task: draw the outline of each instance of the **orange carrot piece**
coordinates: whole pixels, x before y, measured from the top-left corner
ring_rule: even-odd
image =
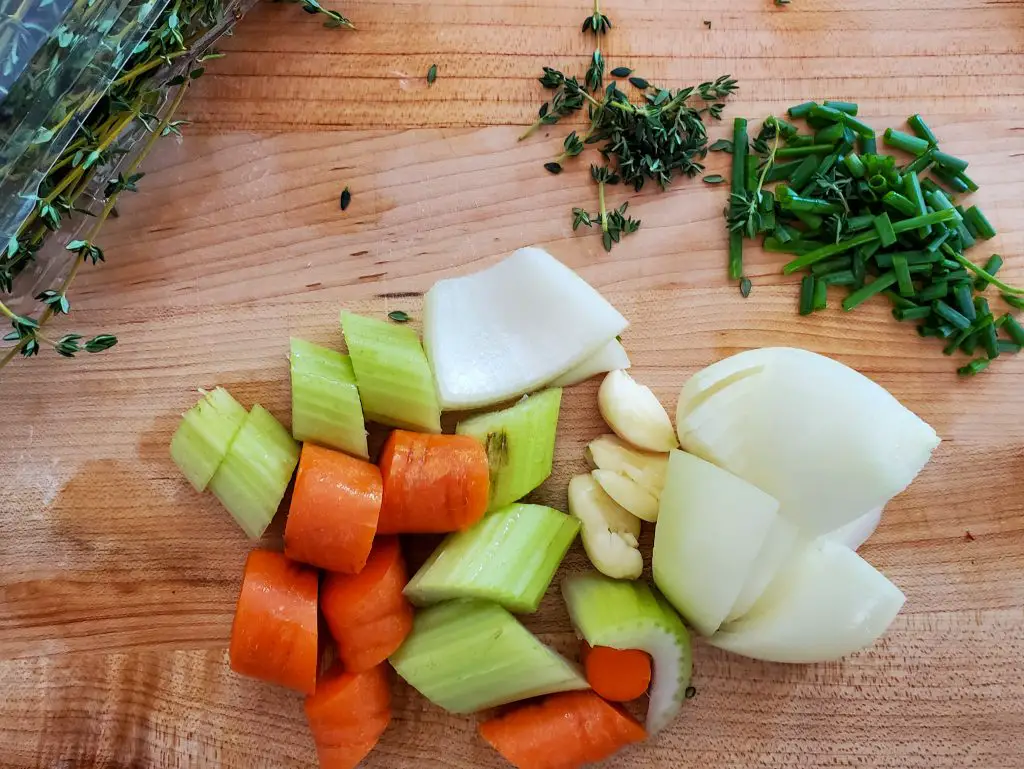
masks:
[[[378,532],[384,534],[419,533],[443,533],[466,529],[478,521],[487,509],[489,498],[489,468],[485,448],[470,436],[425,434],[394,430],[382,449],[380,465],[384,483],[384,492]]]
[[[315,570],[293,561],[280,553],[255,549],[248,556],[234,619],[229,650],[230,667],[235,672],[307,693],[314,692],[319,658],[317,600],[318,575]]]
[[[284,536],[286,554],[291,558],[329,570],[344,573],[358,573],[364,566],[371,549],[378,522],[382,498],[382,481],[379,469],[371,463],[305,442],[301,455]]]
[[[518,769],[576,769],[588,763],[603,760],[629,744],[643,740],[647,736],[643,726],[621,708],[606,702],[592,691],[573,691],[553,695],[536,704],[521,706],[503,715],[480,724],[479,729],[481,736]]]
[[[399,647],[413,627],[413,609],[402,592],[408,580],[398,541],[396,537],[378,537],[364,569],[356,575],[330,573],[325,576],[321,592],[321,607],[328,627],[337,644],[339,656],[349,672],[361,672],[379,665]]]
[[[606,700],[617,702],[627,702],[641,697],[649,688],[652,673],[651,658],[647,653],[639,650],[621,650],[602,646],[592,647],[583,642],[581,656],[587,681],[595,692]]]
[[[374,747],[390,722],[391,712],[387,666],[383,664],[361,673],[344,672],[340,667],[327,674],[317,685],[315,693],[306,698],[305,711],[318,753],[320,769],[354,769]]]

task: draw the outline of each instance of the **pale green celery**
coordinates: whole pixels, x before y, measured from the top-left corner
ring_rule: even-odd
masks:
[[[293,337],[291,341],[290,362],[292,394],[292,434],[298,441],[308,441],[343,451],[362,458],[368,458],[367,437],[360,398],[350,357],[333,350]]]
[[[549,507],[524,504],[515,504],[488,515],[468,530],[450,535],[437,549],[406,586],[405,595],[416,605],[423,606],[457,598],[476,598],[493,601],[513,612],[527,613],[536,611],[565,554],[577,535],[579,523],[576,519]]]
[[[352,362],[363,410],[367,419],[391,426],[440,434],[440,411],[432,373],[418,335],[412,328],[341,311],[341,324]]]
[[[226,455],[233,440],[247,417],[247,411],[224,388],[218,387],[211,392],[203,392],[200,401],[185,413],[171,440],[170,453],[175,463],[197,491],[204,491]]]
[[[576,667],[544,644],[519,623],[511,614],[497,604],[476,600],[457,600],[437,605],[416,614],[412,631],[403,644],[390,658],[391,664],[402,678],[430,701],[452,713],[463,714],[554,692],[587,689],[589,685]]]
[[[471,436],[484,445],[487,452],[490,471],[490,510],[496,510],[520,499],[537,487],[551,474],[556,432],[562,392],[561,388],[552,388],[522,399],[514,405],[506,409],[469,418],[459,423],[456,429],[457,433]]]
[[[284,427],[265,409],[257,403],[252,409],[238,433],[222,463],[210,482],[209,488],[228,510],[247,535],[254,539],[258,539],[274,517],[290,481],[299,457],[299,446]]]
[[[647,652],[653,658],[653,677],[646,723],[648,734],[653,735],[668,725],[680,711],[692,674],[692,654],[689,634],[679,617],[666,600],[642,582],[614,580],[594,572],[569,576],[562,582],[562,592],[574,626],[590,646],[605,646],[620,649],[637,649]]]

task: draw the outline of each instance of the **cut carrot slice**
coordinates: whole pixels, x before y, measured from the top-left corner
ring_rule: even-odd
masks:
[[[466,529],[478,521],[487,509],[489,496],[489,469],[486,451],[482,445],[469,436],[424,434],[396,430],[389,437],[382,451],[380,463],[385,492],[377,531],[383,534],[416,533],[443,533]]]
[[[284,554],[263,550],[254,550],[248,556],[233,624],[229,652],[230,666],[235,672],[308,693],[315,690],[318,659],[317,571],[288,559]]]
[[[590,690],[555,694],[536,704],[521,706],[503,715],[480,724],[479,729],[481,736],[518,769],[576,769],[588,763],[604,760],[629,744],[643,740],[647,736],[644,727],[619,707],[606,702]]]
[[[374,747],[390,722],[391,712],[387,665],[378,666],[358,674],[337,669],[326,675],[317,685],[315,693],[306,698],[305,711],[316,746],[321,769],[354,769]]]
[[[377,539],[364,569],[357,575],[329,573],[324,579],[321,595],[321,607],[329,629],[337,644],[339,656],[349,672],[365,671],[383,662],[399,647],[412,628],[413,610],[402,592],[408,580],[397,537],[382,537]]]
[[[372,547],[382,500],[382,483],[380,471],[374,465],[339,452],[307,443],[303,446],[284,535],[286,554],[291,558],[336,572],[357,573],[363,568]]]
[[[651,658],[647,653],[634,649],[622,650],[603,646],[591,647],[584,641],[581,656],[587,680],[595,692],[605,699],[615,702],[626,702],[641,697],[649,688],[652,673]]]

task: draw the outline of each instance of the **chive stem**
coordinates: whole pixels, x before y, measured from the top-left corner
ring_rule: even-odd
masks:
[[[910,153],[914,155],[921,155],[928,151],[929,147],[928,141],[891,128],[887,128],[883,135],[884,143],[888,146],[896,148]]]
[[[850,294],[843,302],[843,310],[850,311],[854,309],[864,302],[880,293],[897,282],[897,278],[894,272],[890,271],[879,276],[873,281],[862,288]]]

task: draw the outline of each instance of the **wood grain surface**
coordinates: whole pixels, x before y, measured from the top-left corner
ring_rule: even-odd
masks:
[[[370,0],[344,5],[359,32],[329,32],[293,5],[260,5],[244,22],[185,103],[197,124],[182,143],[167,142],[150,161],[142,188],[104,230],[107,264],[83,273],[72,296],[77,329],[119,333],[115,350],[71,363],[49,356],[2,370],[0,387],[0,768],[313,767],[316,761],[298,695],[232,675],[226,664],[227,639],[248,542],[212,497],[195,494],[167,458],[168,437],[199,386],[225,385],[248,405],[258,401],[289,423],[286,351],[289,334],[337,345],[339,306],[377,314],[401,308],[418,317],[421,294],[438,278],[486,266],[519,246],[542,244],[606,293],[633,323],[624,337],[639,376],[671,407],[688,375],[723,356],[750,347],[791,344],[829,354],[873,377],[934,426],[945,441],[915,485],[894,502],[864,554],[908,594],[908,605],[879,644],[840,663],[797,667],[753,662],[697,644],[694,697],[672,729],[608,762],[609,767],[1007,769],[1024,768],[1024,386],[1024,358],[1001,360],[976,381],[958,381],[953,362],[876,306],[800,319],[792,280],[781,278],[777,256],[750,254],[754,293],[746,302],[724,280],[723,190],[688,182],[666,194],[645,191],[633,204],[644,226],[609,255],[594,237],[571,232],[569,209],[591,203],[593,188],[582,164],[554,179],[539,167],[561,145],[561,128],[519,144],[515,138],[542,98],[534,77],[545,63],[580,69],[593,44],[577,31],[588,6],[576,0],[405,2]],[[766,0],[718,3],[605,0],[616,26],[604,47],[611,61],[673,86],[732,71],[744,89],[726,113],[758,116],[810,98],[855,98],[875,126],[895,125],[914,112],[928,114],[946,149],[967,158],[983,190],[975,196],[1002,233],[990,246],[1008,257],[1007,276],[1024,281],[1024,5],[1018,2],[796,0],[783,10]],[[448,716],[396,681],[396,719],[365,766],[375,769],[501,767],[502,762],[475,736],[473,719]],[[555,472],[535,498],[563,507],[566,478],[583,467],[582,446],[601,431],[593,382],[572,389],[565,396]],[[576,652],[564,607],[554,591],[526,625],[566,653]],[[337,196],[346,184],[354,192],[351,208],[340,213]],[[585,558],[576,547],[563,568],[581,569]],[[281,515],[263,544],[280,545]],[[423,75],[436,61],[439,81],[428,89]]]

